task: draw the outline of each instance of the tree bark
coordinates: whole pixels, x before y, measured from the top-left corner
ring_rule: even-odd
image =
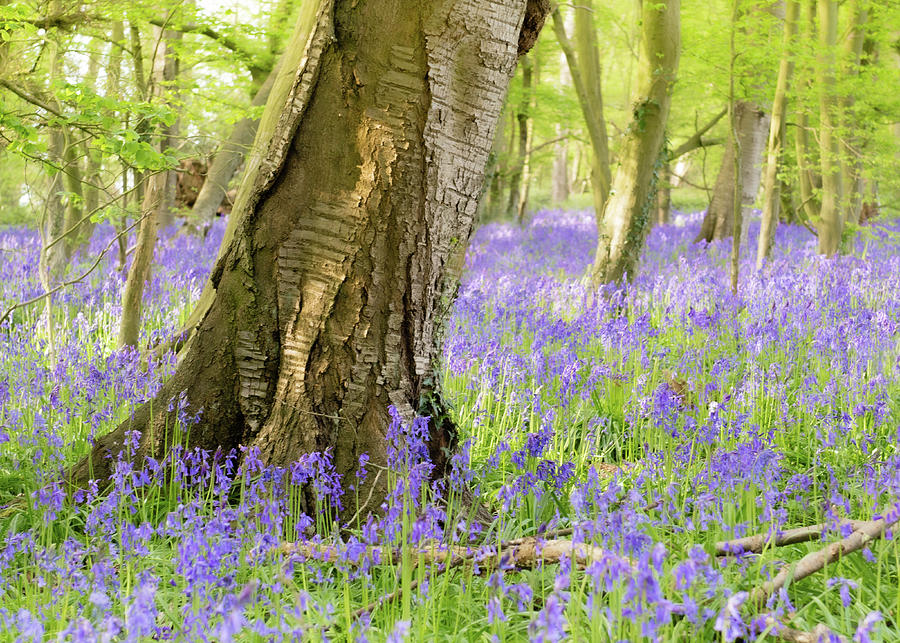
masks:
[[[526,172],[528,158],[530,109],[533,87],[533,61],[527,56],[522,59],[522,94],[516,110],[515,117],[517,130],[517,160],[510,178],[509,193],[507,205],[507,216],[521,223],[519,215],[521,207],[522,187],[523,178]]]
[[[207,221],[215,216],[226,195],[229,184],[254,141],[259,120],[251,118],[245,118],[236,123],[228,137],[217,150],[214,158],[207,171],[206,178],[191,211],[191,219],[195,222]],[[278,73],[279,66],[277,64],[270,72],[252,99],[251,106],[256,107],[265,105]]]
[[[835,62],[835,49],[837,41],[838,0],[818,0],[819,31],[819,50],[817,58],[817,80],[819,100],[820,131],[819,135],[822,182],[822,198],[818,221],[818,252],[830,257],[839,251],[843,227],[842,204],[843,194],[840,162],[839,139],[836,131]]]
[[[657,184],[656,215],[651,223],[653,224],[662,225],[668,224],[671,205],[671,164],[667,158],[660,169]]]
[[[454,293],[476,209],[497,120],[518,55],[533,44],[548,5],[527,0],[373,0],[367,3],[322,1],[304,4],[288,52],[260,125],[259,142],[249,158],[223,249],[208,283],[212,296],[174,374],[151,405],[142,406],[131,419],[97,442],[91,454],[72,471],[73,482],[81,485],[90,477],[105,478],[110,472],[108,454],[121,452],[126,430],[142,430],[138,455],[160,455],[171,441],[176,411],[167,412],[169,400],[184,391],[192,410],[203,409],[198,423],[190,428],[190,445],[213,449],[250,445],[270,465],[287,466],[305,453],[330,449],[338,473],[350,480],[362,453],[384,467],[389,404],[409,420],[416,411],[430,415],[430,449],[437,473],[444,471],[456,437],[440,403],[437,376],[442,319]]]
[[[767,148],[765,177],[763,187],[763,204],[761,225],[757,246],[756,269],[761,270],[770,253],[778,220],[780,201],[780,182],[778,178],[778,171],[784,143],[786,124],[787,95],[794,64],[791,48],[796,37],[799,6],[797,0],[786,0],[784,24],[783,47],[772,110]]]
[[[129,346],[137,347],[142,316],[142,303],[144,286],[151,276],[153,259],[159,228],[166,226],[168,206],[169,178],[173,173],[167,170],[150,175],[145,181],[141,211],[142,220],[138,232],[134,257],[126,278],[118,340],[120,347]],[[157,46],[153,63],[152,84],[150,90],[150,98],[162,99],[167,86],[174,79],[177,68],[170,49],[169,32],[154,26],[157,33]],[[171,129],[164,126],[158,144],[160,151],[169,146]]]
[[[561,124],[557,124],[556,131],[557,137],[562,139],[555,144],[551,180],[551,201],[555,204],[560,204],[564,202],[568,199],[570,186],[569,165],[569,160],[568,129]]]
[[[633,276],[653,212],[656,193],[656,172],[660,164],[665,130],[680,51],[680,1],[652,2],[648,0],[642,3],[642,28],[637,82],[632,100],[634,119],[628,129],[623,143],[620,163],[599,229],[598,245],[592,270],[592,282],[597,285]]]
[[[841,162],[843,187],[847,192],[845,220],[858,224],[860,220],[865,189],[862,170],[861,140],[852,134],[856,126],[853,114],[854,98],[852,92],[845,92],[842,104],[842,117],[846,134],[844,149]],[[866,0],[851,0],[848,7],[852,22],[844,41],[842,80],[849,80],[859,76],[865,39],[865,26],[868,19],[868,4]]]
[[[553,11],[553,24],[555,34],[565,57],[586,125],[593,154],[590,177],[596,218],[599,228],[605,205],[610,193],[611,177],[607,128],[603,110],[601,72],[598,47],[593,22],[593,9],[592,0],[586,0],[575,7],[575,45],[573,46],[568,37],[563,18],[558,9]]]
[[[733,166],[731,174],[733,179],[731,192],[732,200],[733,225],[732,230],[732,248],[730,272],[732,294],[737,295],[738,289],[743,220],[743,162],[742,155],[743,149],[738,127],[739,123],[737,114],[735,110],[736,105],[735,94],[735,83],[736,79],[735,64],[738,54],[735,43],[740,4],[740,0],[732,0],[732,18],[730,28],[729,110],[729,140],[732,150],[732,160]]]
[[[738,101],[734,107],[741,152],[740,165],[742,173],[741,182],[743,186],[742,202],[745,209],[753,204],[760,185],[762,153],[765,147],[769,121],[768,116],[761,108],[747,101]],[[696,241],[704,240],[708,242],[727,238],[732,235],[734,216],[734,187],[735,183],[734,170],[735,165],[734,148],[731,136],[726,142],[724,154],[713,191],[713,195]]]

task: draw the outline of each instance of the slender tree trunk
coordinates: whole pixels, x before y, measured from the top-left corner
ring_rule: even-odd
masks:
[[[601,224],[595,260],[592,269],[592,282],[597,285],[633,276],[654,208],[657,171],[661,162],[664,135],[680,51],[680,1],[652,2],[648,0],[642,3],[642,29],[637,82],[632,100],[634,118],[624,139],[620,162]]]
[[[837,44],[837,35],[838,7],[837,0],[819,0],[818,5],[819,29],[819,50],[817,58],[817,81],[819,97],[820,132],[820,160],[822,176],[822,200],[818,223],[818,252],[830,257],[840,250],[843,225],[842,206],[843,194],[840,163],[839,138],[836,130],[835,63],[835,48]]]
[[[821,206],[821,202],[815,191],[818,187],[817,175],[813,171],[811,161],[811,149],[809,143],[809,120],[808,115],[804,110],[797,114],[797,126],[795,136],[795,143],[798,173],[798,184],[800,193],[802,214],[806,220],[813,221],[817,220]]]
[[[505,208],[504,196],[505,182],[507,171],[507,148],[506,130],[507,118],[502,112],[497,124],[494,140],[486,170],[485,180],[487,185],[486,196],[479,205],[479,221],[493,220]],[[504,109],[508,110],[510,105],[506,104]]]
[[[668,224],[671,205],[671,166],[669,160],[666,160],[660,169],[657,184],[656,216],[652,223],[660,225]]]
[[[556,133],[558,137],[564,139],[559,141],[555,144],[551,183],[551,199],[554,204],[559,204],[565,202],[569,197],[570,184],[569,165],[569,146],[568,142],[565,138],[568,134],[568,129],[559,123],[556,127]]]
[[[525,223],[525,217],[530,191],[532,175],[532,149],[534,145],[534,122],[532,116],[535,89],[540,83],[540,61],[537,55],[538,51],[534,51],[531,56],[532,60],[531,78],[527,88],[528,93],[527,102],[527,118],[525,124],[525,130],[526,152],[523,160],[520,184],[520,195],[518,200],[516,216],[518,224],[522,227]]]
[[[854,103],[853,93],[845,90],[842,105],[842,117],[846,133],[842,158],[842,184],[847,193],[845,220],[858,224],[860,220],[865,188],[862,172],[861,140],[852,134],[856,126],[854,116],[852,112]],[[842,80],[846,81],[859,77],[865,36],[865,26],[868,20],[868,0],[850,0],[848,7],[852,22],[844,41]]]
[[[611,181],[607,128],[603,110],[601,75],[599,53],[593,21],[593,9],[592,0],[579,3],[575,10],[575,45],[573,46],[568,37],[563,18],[558,9],[553,12],[554,31],[567,62],[571,77],[587,128],[593,154],[590,177],[594,200],[595,214],[599,228],[605,205],[609,196]]]
[[[742,142],[739,133],[739,120],[736,112],[735,87],[736,76],[735,64],[738,53],[735,44],[740,4],[740,0],[732,0],[732,13],[730,29],[729,110],[729,140],[732,150],[732,171],[733,183],[731,191],[732,201],[731,209],[733,214],[732,248],[730,272],[732,293],[736,295],[738,291],[740,260],[740,250],[742,238],[743,214],[743,201]]]
[[[120,347],[129,346],[137,347],[142,317],[142,306],[144,286],[151,276],[153,257],[160,225],[159,213],[165,194],[167,173],[161,172],[152,175],[145,181],[144,198],[141,209],[143,218],[140,225],[134,255],[127,275],[122,305],[122,317],[120,323],[118,343]]]
[[[159,230],[166,222],[165,213],[170,171],[162,171],[145,178],[141,211],[143,219],[139,228],[134,256],[126,280],[119,333],[119,346],[138,346],[139,334],[142,317],[142,305],[144,286],[151,278],[153,258]],[[161,100],[168,86],[175,76],[176,68],[170,48],[168,32],[154,26],[157,36],[156,54],[153,63],[151,98]],[[164,128],[159,139],[159,149],[163,150],[171,144],[169,128]]]
[[[156,79],[163,84],[162,90],[159,94],[161,101],[171,105],[178,102],[180,91],[177,86],[178,80],[181,73],[181,63],[179,49],[180,44],[183,39],[183,31],[164,30],[162,37],[165,43],[163,48],[166,53],[163,61],[165,66],[161,76]],[[176,199],[178,176],[176,169],[168,169],[166,173],[165,191],[159,206],[159,227],[165,229],[173,224],[177,208]],[[165,151],[176,147],[178,143],[177,139],[181,128],[181,118],[177,115],[171,125],[162,126],[160,133],[160,150]]]
[[[67,193],[65,214],[63,252],[67,264],[76,249],[80,246],[82,239],[81,227],[85,212],[84,207],[85,195],[83,174],[81,168],[81,158],[79,154],[79,148],[71,139],[71,132],[66,131],[66,143],[64,157],[64,183]]]
[[[509,189],[509,197],[506,210],[508,217],[518,221],[519,217],[522,179],[526,169],[529,143],[528,133],[529,129],[530,107],[533,79],[533,62],[530,56],[525,56],[521,62],[522,74],[522,94],[516,112],[515,117],[518,135],[517,141],[518,145],[518,154],[516,164],[511,175]]]
[[[569,197],[570,187],[569,156],[569,142],[568,138],[570,131],[567,123],[561,122],[556,124],[555,132],[558,140],[554,147],[554,157],[551,175],[551,201],[555,204],[564,203]],[[561,87],[571,87],[571,77],[567,67],[564,53],[559,53],[559,83]]]
[[[385,467],[388,406],[393,404],[407,420],[417,411],[429,415],[430,449],[437,475],[444,473],[456,439],[437,389],[442,318],[455,289],[480,196],[484,171],[504,97],[518,55],[532,46],[549,5],[522,0],[380,0],[336,6],[329,0],[304,4],[284,65],[294,73],[279,75],[260,125],[259,144],[251,154],[219,260],[209,280],[212,296],[174,374],[152,403],[140,408],[129,421],[97,442],[90,456],[72,471],[73,482],[82,485],[89,476],[105,478],[111,469],[108,454],[120,453],[126,430],[142,431],[138,455],[160,455],[171,441],[176,411],[166,412],[169,400],[184,390],[191,409],[203,409],[198,424],[190,428],[190,445],[209,448],[257,447],[264,463],[286,466],[307,452],[331,450],[338,474],[351,481],[363,452],[376,464]]]
[[[50,128],[48,144],[48,157],[60,168],[53,172],[47,190],[40,228],[42,243],[39,259],[39,276],[45,292],[50,290],[61,277],[67,268],[68,262],[67,248],[63,238],[66,227],[66,210],[72,199],[65,196],[66,189],[71,186],[68,173],[73,169],[68,167],[72,151],[69,144],[65,126]],[[62,54],[59,43],[51,40],[47,41],[49,77],[53,78],[62,73]],[[48,324],[52,324],[49,297],[44,304]],[[59,11],[59,0],[54,0],[50,6],[50,11]],[[52,329],[48,326],[49,333],[52,337]]]
[[[218,149],[212,162],[209,166],[205,180],[191,211],[191,218],[195,223],[210,220],[217,212],[224,199],[230,183],[253,142],[257,131],[258,119],[245,118],[235,124],[228,137]],[[257,107],[265,104],[278,74],[279,65],[276,65],[270,72],[252,99],[251,105]]]
[[[66,135],[63,129],[55,128],[49,133],[48,156],[58,161],[61,170],[54,172],[47,187],[47,192],[41,224],[42,244],[39,262],[39,272],[44,290],[49,291],[64,272],[68,262],[65,252],[65,243],[55,242],[62,238],[65,230],[66,212],[66,203],[63,196],[65,188],[65,173]]]
[[[790,79],[793,72],[793,55],[791,51],[796,36],[799,7],[797,0],[786,0],[784,24],[783,49],[773,103],[767,150],[765,177],[763,187],[763,204],[761,226],[757,245],[756,268],[760,271],[770,253],[778,220],[778,214],[780,203],[780,182],[778,178],[778,171],[784,143],[786,124],[787,98]]]

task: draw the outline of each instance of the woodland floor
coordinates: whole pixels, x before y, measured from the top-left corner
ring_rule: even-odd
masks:
[[[174,449],[167,462],[137,472],[120,462],[113,493],[65,499],[57,473],[156,391],[173,366],[172,355],[142,371],[135,352],[114,350],[124,275],[112,260],[52,301],[53,334],[42,324],[43,305],[17,310],[0,331],[0,641],[60,641],[479,640],[817,640],[900,641],[900,547],[889,527],[900,515],[900,222],[877,222],[861,229],[847,256],[827,261],[815,255],[815,239],[805,228],[779,227],[773,261],[759,274],[751,266],[757,223],[751,224],[738,296],[731,295],[726,268],[731,241],[693,247],[701,215],[677,215],[675,224],[652,230],[636,279],[624,290],[594,293],[583,282],[597,235],[589,212],[538,211],[524,229],[495,223],[480,228],[471,245],[462,287],[445,335],[444,386],[465,441],[456,479],[434,490],[421,457],[420,424],[392,426],[392,468],[367,474],[385,476],[393,492],[380,518],[335,524],[336,506],[343,502],[326,453],[310,456],[287,471],[263,468],[250,453],[218,455]],[[206,238],[169,234],[158,247],[156,272],[146,294],[143,346],[165,339],[185,319],[207,276],[223,230],[216,226]],[[5,307],[41,293],[37,272],[38,236],[29,230],[0,230],[0,300]],[[459,481],[464,479],[499,516],[496,524],[472,527],[457,510]],[[295,511],[301,486],[313,482],[321,501],[314,517]],[[113,233],[102,229],[87,255],[101,251]],[[759,541],[727,542],[756,534]]]

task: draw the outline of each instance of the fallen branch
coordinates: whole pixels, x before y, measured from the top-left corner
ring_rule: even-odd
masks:
[[[822,533],[832,525],[825,523],[787,530],[773,536],[769,534],[759,534],[727,541],[720,541],[715,544],[716,556],[728,556],[737,553],[760,553],[767,547],[779,547],[806,542],[819,539]],[[851,525],[853,532],[867,524],[863,521],[845,520],[838,522],[838,526]]]
[[[895,515],[889,520],[885,517],[877,520],[861,522],[855,531],[846,538],[830,544],[819,550],[806,555],[793,565],[782,570],[772,579],[755,588],[751,594],[751,601],[760,606],[764,605],[768,597],[786,585],[790,581],[795,582],[807,577],[820,570],[826,565],[837,560],[843,556],[862,549],[867,543],[881,538],[887,529],[900,520],[900,511],[894,508]]]
[[[503,562],[505,566],[518,569],[534,567],[539,564],[557,564],[564,559],[572,559],[575,563],[583,566],[604,560],[611,553],[594,545],[559,539],[544,540],[533,536],[503,543],[493,552],[490,547],[474,548],[456,545],[447,546],[436,544],[416,549],[414,553],[415,564],[442,564],[451,566],[478,559],[479,563]],[[353,566],[359,565],[363,557],[359,557],[357,561],[344,560],[340,549],[331,544],[317,543],[282,543],[281,552],[290,555],[298,555],[324,562],[344,562]],[[399,560],[399,551],[373,546],[367,548],[365,559],[374,561],[378,564],[388,564]],[[634,565],[628,560],[629,567]]]

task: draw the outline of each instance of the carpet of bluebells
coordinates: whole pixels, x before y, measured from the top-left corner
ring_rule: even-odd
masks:
[[[253,451],[223,454],[173,448],[163,462],[150,461],[138,471],[121,458],[108,494],[92,488],[68,497],[59,473],[157,390],[175,363],[172,355],[142,366],[137,352],[114,349],[124,275],[113,259],[51,301],[16,310],[0,330],[0,641],[243,641],[304,640],[761,641],[786,636],[784,628],[827,631],[821,641],[900,641],[900,549],[891,532],[777,592],[762,606],[749,593],[787,565],[847,535],[841,520],[897,516],[900,496],[900,224],[885,222],[862,229],[847,255],[829,261],[815,256],[815,238],[804,228],[780,227],[773,261],[757,274],[746,259],[739,293],[731,294],[725,269],[731,242],[692,246],[701,219],[694,214],[653,230],[633,284],[594,292],[582,280],[597,238],[590,213],[541,211],[524,229],[493,223],[477,231],[445,341],[443,384],[465,442],[452,479],[431,485],[423,421],[391,423],[388,471],[363,463],[359,476],[385,476],[390,494],[378,515],[345,517],[360,481],[337,479],[328,453],[310,455],[286,470],[263,467]],[[169,233],[157,249],[158,266],[146,293],[144,346],[153,344],[179,328],[199,294],[223,231],[216,226],[205,238]],[[38,237],[32,231],[0,230],[0,303],[4,307],[37,295]],[[561,535],[602,548],[601,558],[583,566],[567,558],[522,569],[512,566],[505,543],[518,537]],[[818,541],[716,556],[716,541],[824,524]],[[460,498],[465,486],[499,517],[491,526],[472,523]],[[452,544],[469,550],[467,564],[442,566],[424,554]],[[301,495],[312,489],[318,503],[313,516],[299,511]],[[103,249],[113,232],[100,230],[86,256]],[[184,398],[169,401],[182,409],[185,432],[193,421]],[[744,255],[756,247],[752,224]]]

